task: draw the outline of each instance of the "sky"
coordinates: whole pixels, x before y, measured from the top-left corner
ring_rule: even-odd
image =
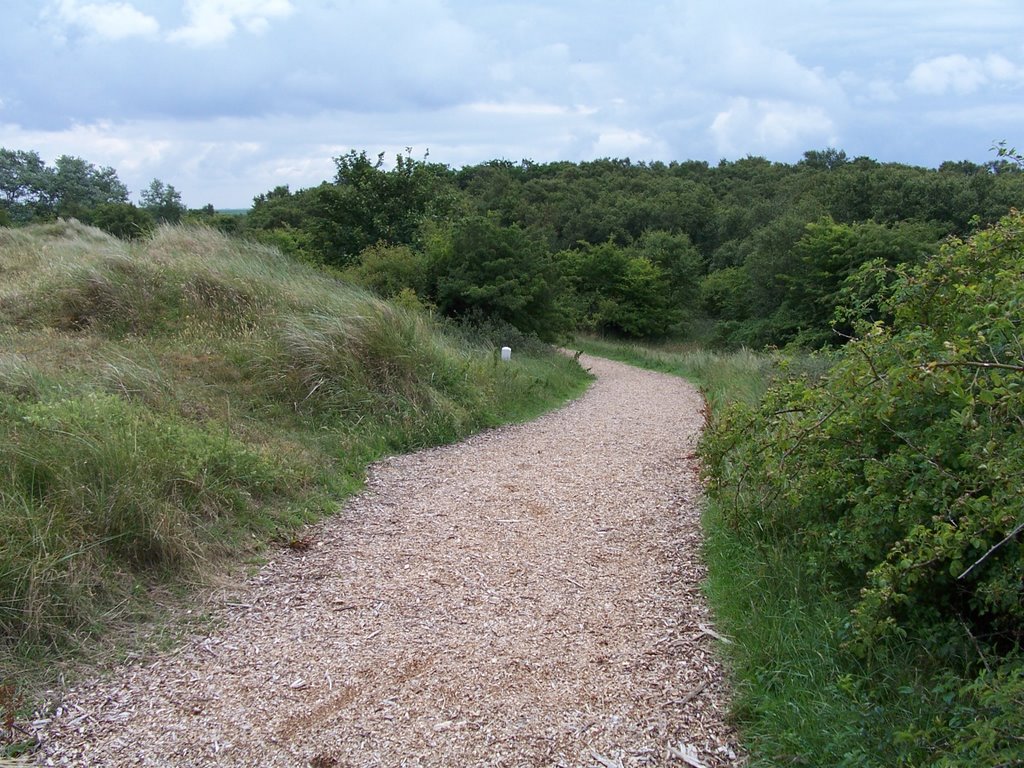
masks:
[[[808,149],[839,148],[849,155],[933,167],[946,160],[991,161],[994,141],[1024,144],[1024,3],[1018,0],[567,0],[509,2],[459,0],[0,0],[4,28],[0,61],[0,148],[37,151],[49,163],[64,153],[116,169],[135,202],[154,177],[177,188],[189,207],[248,208],[254,196],[286,183],[293,191],[334,178],[334,158],[353,149],[392,159],[399,152],[458,168],[491,160],[578,161],[610,157],[639,161],[734,160],[750,155],[796,163]]]

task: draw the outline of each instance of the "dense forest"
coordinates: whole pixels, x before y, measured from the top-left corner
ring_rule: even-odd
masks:
[[[158,222],[199,221],[279,247],[295,257],[336,270],[386,296],[457,318],[490,317],[551,341],[582,330],[635,339],[690,338],[719,346],[828,346],[843,343],[858,319],[880,319],[886,290],[901,269],[919,264],[949,236],[966,236],[1024,203],[1024,172],[1005,149],[987,163],[945,162],[937,170],[849,157],[840,150],[807,151],[797,164],[776,163],[757,156],[711,165],[704,162],[636,163],[626,159],[546,163],[493,161],[458,169],[400,154],[391,165],[356,150],[335,158],[336,176],[318,186],[294,191],[283,185],[258,195],[246,216],[229,216],[208,207],[187,212],[175,188],[155,179],[134,206],[112,168],[97,168],[78,158],[61,157],[51,169],[33,152],[0,150],[0,224],[73,216],[124,238],[149,233]]]

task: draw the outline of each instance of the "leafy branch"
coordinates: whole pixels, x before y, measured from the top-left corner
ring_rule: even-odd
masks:
[[[942,368],[969,367],[987,369],[998,369],[1009,370],[1020,373],[1024,373],[1024,366],[1020,365],[979,361],[949,361],[941,362],[935,361],[923,364],[918,367],[922,370],[930,370]]]

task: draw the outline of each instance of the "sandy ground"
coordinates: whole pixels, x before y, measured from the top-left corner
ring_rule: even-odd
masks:
[[[741,764],[734,735],[723,719],[727,700],[710,617],[701,592],[699,508],[701,493],[693,450],[703,424],[701,397],[681,379],[583,357],[599,379],[583,398],[532,423],[487,432],[461,443],[384,461],[374,466],[366,489],[334,517],[306,531],[307,550],[281,548],[251,580],[208,597],[215,617],[213,634],[191,638],[174,652],[119,669],[67,692],[49,722],[41,723],[39,763],[66,766],[720,766]]]

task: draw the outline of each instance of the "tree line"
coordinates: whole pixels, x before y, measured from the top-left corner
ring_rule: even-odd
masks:
[[[921,263],[947,236],[965,236],[1024,202],[1024,175],[1018,165],[999,156],[989,163],[949,162],[932,169],[848,157],[840,150],[808,151],[797,164],[774,163],[758,156],[724,162],[636,163],[624,159],[540,164],[497,160],[459,169],[400,156],[391,168],[359,151],[336,158],[337,175],[319,186],[293,192],[283,186],[256,197],[244,228],[300,257],[336,268],[389,296],[412,296],[450,316],[486,312],[524,329],[553,336],[568,330],[596,331],[633,338],[692,336],[721,345],[782,345],[794,342],[811,347],[842,343],[857,319],[880,319],[886,290],[902,267]]]
[[[129,191],[112,167],[99,167],[79,157],[60,155],[51,167],[41,157],[38,152],[0,148],[0,227],[63,218],[73,218],[96,226],[122,238],[131,238],[149,234],[158,223],[179,223],[188,212],[180,193],[174,186],[155,178],[140,194],[138,206],[129,201]],[[210,205],[205,213],[212,215],[214,210]]]
[[[698,161],[637,163],[627,159],[542,163],[495,160],[459,169],[400,153],[391,164],[356,150],[335,158],[335,178],[295,192],[283,185],[256,196],[246,217],[228,217],[206,208],[188,215],[278,247],[295,257],[335,269],[385,295],[459,318],[486,316],[550,340],[581,330],[632,338],[688,337],[723,346],[799,345],[814,347],[842,344],[858,319],[883,319],[886,293],[901,269],[920,263],[948,236],[966,236],[1024,202],[1024,171],[999,154],[990,163],[947,162],[934,169],[882,162],[831,149],[807,151],[799,162],[787,165],[756,156],[713,164]],[[4,210],[13,222],[42,215],[73,215],[112,231],[109,205],[127,217],[125,192],[111,169],[91,169],[98,202],[90,211],[80,195],[22,189],[3,180]],[[164,220],[158,206],[174,190],[159,183],[139,209]],[[34,153],[15,153],[30,178],[40,164]],[[60,158],[48,178],[55,183],[70,158]]]

